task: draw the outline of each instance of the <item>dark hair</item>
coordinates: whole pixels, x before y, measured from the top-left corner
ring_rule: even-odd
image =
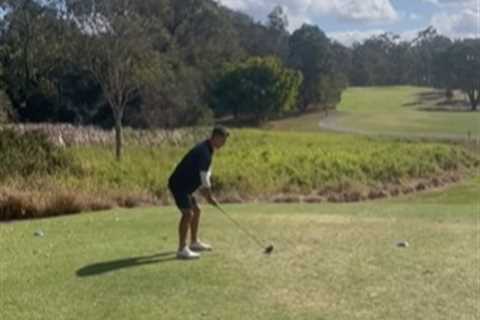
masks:
[[[219,125],[217,125],[213,128],[212,133],[212,137],[215,136],[221,136],[227,138],[230,134],[227,129],[223,126]]]

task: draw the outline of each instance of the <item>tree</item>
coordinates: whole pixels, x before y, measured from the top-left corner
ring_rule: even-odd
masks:
[[[288,18],[282,6],[277,5],[268,16],[268,24],[267,26],[271,29],[278,30],[276,31],[282,32],[286,32],[288,27],[289,21],[288,23]]]
[[[331,49],[333,60],[333,69],[335,73],[339,73],[343,74],[346,79],[350,74],[352,70],[352,59],[353,51],[351,48],[347,47],[336,41],[331,43]]]
[[[289,23],[288,18],[282,6],[276,6],[268,16],[266,35],[265,39],[262,42],[264,47],[266,47],[268,55],[275,55],[282,59],[283,62],[287,62],[289,50],[289,45],[288,41],[290,36],[287,30]]]
[[[216,84],[214,88],[214,107],[215,111],[224,113],[231,112],[237,119],[240,115],[253,116],[257,123],[261,123],[273,116],[278,115],[284,112],[293,110],[295,108],[298,91],[302,81],[301,73],[285,68],[279,59],[274,57],[260,58],[249,58],[246,62],[242,63],[227,65],[224,74]]]
[[[304,80],[300,92],[300,103],[299,110],[304,111],[310,106],[325,107],[333,105],[338,101],[338,97],[345,86],[337,87],[335,85],[343,81],[329,81],[338,77],[344,78],[344,76],[335,72],[335,66],[332,48],[330,41],[324,33],[316,26],[304,24],[301,28],[295,31],[291,36],[289,40],[290,53],[288,61],[290,67],[300,71],[303,75]]]
[[[2,7],[6,14],[2,21],[2,49],[0,55],[4,69],[3,78],[6,86],[6,90],[20,119],[26,121],[43,121],[52,119],[59,110],[57,99],[59,95],[58,89],[61,75],[64,71],[67,58],[65,51],[65,45],[68,41],[66,34],[68,26],[62,19],[58,18],[54,0],[39,2],[32,0],[22,0],[18,1],[4,1]]]
[[[452,44],[451,40],[444,36],[438,34],[437,30],[431,26],[419,32],[417,36],[410,44],[412,48],[412,52],[414,59],[414,69],[416,74],[412,82],[418,85],[426,86],[430,86],[434,85],[434,57],[439,53],[446,50]]]
[[[151,40],[154,51],[161,61],[159,65],[161,71],[156,81],[144,86],[141,91],[141,105],[127,111],[127,118],[130,124],[168,128],[203,123],[211,118],[211,110],[207,105],[211,87],[224,63],[239,61],[246,54],[240,46],[238,36],[229,17],[221,6],[212,1],[184,0],[145,0],[132,2],[142,19],[149,21],[147,33]]]
[[[362,44],[356,44],[354,48],[352,72],[352,83],[356,85],[388,85],[395,84],[395,75],[392,71],[394,62],[392,58],[395,51],[397,38],[399,36],[387,33],[384,34],[373,36],[364,41]]]
[[[110,107],[113,115],[115,132],[115,152],[117,160],[121,160],[123,143],[122,122],[126,108],[139,92],[141,87],[147,80],[155,77],[158,69],[157,60],[152,48],[152,44],[145,30],[146,28],[145,22],[135,11],[130,1],[122,0],[105,1],[93,2],[93,6],[89,8],[89,3],[70,2],[72,13],[79,24],[82,34],[83,41],[77,41],[73,48],[79,55],[79,60],[100,86],[104,96]]]
[[[245,54],[250,57],[255,56],[261,57],[276,56],[282,59],[286,64],[288,56],[288,44],[289,34],[286,29],[288,25],[288,19],[281,6],[276,6],[269,15],[267,23],[263,24],[255,21],[250,17],[244,14],[237,12],[232,12],[227,9],[225,9],[230,18],[233,27],[235,31],[234,35]]]
[[[466,93],[469,98],[472,111],[476,111],[480,100],[480,40],[476,39],[469,39],[455,42],[449,49],[437,56],[436,62],[437,76],[446,89],[459,89]]]

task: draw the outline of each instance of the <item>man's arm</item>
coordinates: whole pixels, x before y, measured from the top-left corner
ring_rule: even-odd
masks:
[[[210,182],[211,171],[209,170],[207,171],[202,171],[200,172],[201,182],[202,183],[200,191],[201,193],[205,198],[208,202],[210,204],[216,206],[218,206],[218,204],[212,193],[211,188],[211,180]]]
[[[211,188],[202,187],[200,190],[201,194],[204,196],[208,203],[214,206],[218,206],[218,202],[217,201],[213,195],[211,189]]]

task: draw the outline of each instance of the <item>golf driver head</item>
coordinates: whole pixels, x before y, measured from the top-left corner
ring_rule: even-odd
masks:
[[[273,245],[269,245],[269,246],[265,248],[264,252],[266,255],[270,255],[273,251],[274,250],[274,246]]]

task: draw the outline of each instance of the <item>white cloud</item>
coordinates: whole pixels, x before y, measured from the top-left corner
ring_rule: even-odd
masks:
[[[465,9],[461,11],[456,13],[450,13],[444,12],[434,15],[431,20],[431,24],[441,33],[447,36],[455,38],[472,38],[476,36],[479,30],[480,24],[480,18],[476,10],[469,9]]]
[[[398,20],[399,16],[392,4],[390,0],[275,0],[268,0],[264,1],[252,0],[216,0],[222,4],[233,9],[244,11],[258,20],[265,20],[268,14],[276,5],[280,5],[285,8],[291,23],[291,30],[293,30],[305,22],[320,21],[322,16],[331,15],[343,21],[347,21],[360,24],[367,24],[379,22],[392,22]]]
[[[387,31],[380,29],[373,29],[369,30],[362,31],[358,30],[343,32],[332,32],[328,33],[329,37],[341,43],[346,46],[352,46],[356,42],[361,43],[367,39],[373,36],[377,36],[385,33]],[[416,38],[417,35],[420,30],[408,30],[399,34],[400,38],[399,41],[410,41]]]
[[[373,30],[361,31],[357,30],[342,32],[332,32],[328,33],[328,37],[329,37],[347,46],[352,46],[356,42],[362,42],[370,37],[379,35],[385,33],[385,30],[377,29]]]
[[[342,23],[347,22],[355,26],[352,31],[344,32],[329,32],[330,36],[345,44],[351,44],[355,41],[361,41],[371,36],[383,33],[389,29],[387,25],[402,20],[407,24],[415,21],[415,25],[420,21],[425,20],[425,27],[429,24],[434,26],[441,34],[454,38],[475,36],[477,29],[477,24],[480,24],[478,12],[478,6],[480,0],[415,0],[434,5],[435,9],[431,11],[432,17],[427,25],[426,17],[410,11],[398,11],[393,5],[391,0],[263,0],[216,0],[225,6],[245,12],[260,21],[265,21],[269,13],[276,5],[280,5],[284,8],[289,20],[289,30],[293,31],[299,28],[303,23],[318,24],[322,27],[322,20],[326,17],[335,17]],[[400,32],[402,39],[411,39],[419,30],[408,30]],[[364,30],[366,26],[369,30]]]
[[[390,22],[398,20],[399,16],[389,0],[366,0],[362,1],[354,0],[336,0],[336,15],[341,18],[348,20],[370,22],[375,22],[379,21],[386,22]]]
[[[475,5],[477,0],[421,0],[422,2],[431,3],[440,7],[455,6],[457,7],[461,6],[465,7],[466,6],[470,6]]]

